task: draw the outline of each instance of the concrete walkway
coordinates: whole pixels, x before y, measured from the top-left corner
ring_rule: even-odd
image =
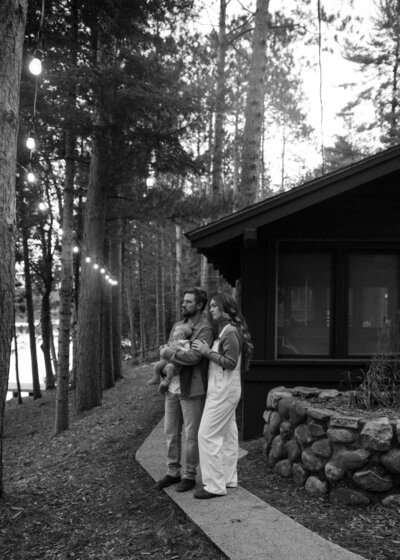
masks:
[[[173,486],[163,489],[205,534],[213,541],[216,546],[232,560],[365,560],[364,558],[338,546],[312,532],[255,496],[241,487],[228,490],[227,496],[210,500],[198,500],[193,498],[193,491],[178,493]],[[136,453],[136,459],[155,481],[165,475],[165,441],[163,433],[163,421],[161,421]]]

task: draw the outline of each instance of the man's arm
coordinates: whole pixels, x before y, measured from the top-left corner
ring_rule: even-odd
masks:
[[[179,349],[165,348],[161,354],[162,358],[177,365],[190,366],[198,364],[203,358],[201,353],[192,349],[186,351]],[[211,346],[213,342],[213,332],[212,327],[208,324],[207,324],[195,330],[190,340],[199,339],[206,341]]]

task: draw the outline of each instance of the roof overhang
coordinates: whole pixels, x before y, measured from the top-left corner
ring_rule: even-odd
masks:
[[[222,250],[227,243],[231,244],[232,240],[244,236],[246,230],[253,230],[271,223],[326,200],[400,170],[400,146],[396,146],[364,159],[350,166],[305,183],[286,192],[278,194],[223,218],[191,231],[186,234],[193,247],[197,248],[199,252],[209,256],[217,253],[216,249]]]

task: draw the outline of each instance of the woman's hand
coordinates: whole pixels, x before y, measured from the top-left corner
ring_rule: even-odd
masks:
[[[196,339],[192,342],[191,346],[194,350],[198,351],[203,355],[207,355],[210,349],[210,348],[207,342],[206,342],[202,340]]]

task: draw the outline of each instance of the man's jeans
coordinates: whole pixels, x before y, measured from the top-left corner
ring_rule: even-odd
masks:
[[[204,406],[205,396],[197,397],[189,399],[181,399],[180,395],[174,394],[167,391],[165,397],[165,411],[164,428],[167,445],[167,474],[171,476],[176,477],[180,475],[181,465],[182,426],[185,431],[186,445],[184,478],[191,479],[196,479],[196,469],[199,463],[198,436],[198,430]]]

